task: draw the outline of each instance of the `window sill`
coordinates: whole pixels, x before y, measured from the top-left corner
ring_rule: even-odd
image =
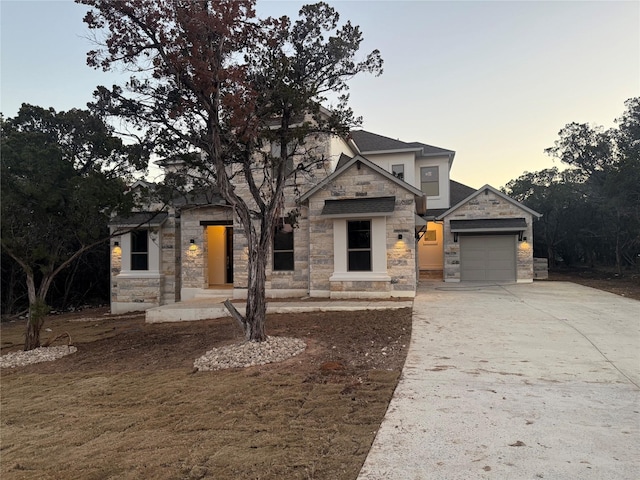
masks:
[[[161,275],[159,271],[124,271],[117,275],[116,278],[160,278]]]
[[[332,276],[330,277],[329,281],[367,281],[390,282],[392,278],[385,272],[334,272]]]

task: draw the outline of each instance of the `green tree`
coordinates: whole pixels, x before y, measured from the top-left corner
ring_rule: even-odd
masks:
[[[183,1],[165,0],[76,0],[93,8],[84,18],[89,27],[99,32],[107,31],[104,46],[88,53],[88,65],[106,70],[123,67],[135,73],[125,85],[98,89],[96,107],[125,121],[142,131],[159,156],[186,158],[208,181],[214,182],[233,210],[248,241],[248,297],[244,316],[233,311],[242,325],[247,339],[260,342],[266,338],[265,268],[277,219],[283,215],[284,190],[296,177],[312,170],[311,165],[326,160],[305,141],[312,135],[344,133],[358,121],[347,107],[347,81],[360,72],[381,73],[382,61],[376,50],[359,61],[356,56],[363,38],[359,28],[347,22],[340,26],[338,13],[325,3],[304,6],[297,21],[291,21],[288,17],[260,19],[255,18],[254,0]],[[331,115],[324,115],[320,106],[329,92],[339,94],[339,100]],[[270,144],[280,145],[280,152],[271,153]],[[294,156],[298,164],[292,165]]]
[[[640,217],[639,213],[640,187],[640,160],[638,155],[640,139],[640,98],[632,98],[625,102],[626,110],[618,121],[619,127],[606,130],[601,127],[574,123],[569,124],[559,132],[559,137],[554,146],[544,150],[550,155],[569,165],[580,181],[574,183],[588,199],[592,214],[590,221],[583,225],[583,229],[591,233],[592,244],[587,247],[586,255],[590,261],[598,260],[615,264],[620,275],[623,263],[634,263],[640,244]]]
[[[561,172],[556,167],[536,172],[526,172],[518,178],[507,183],[503,189],[506,194],[536,211],[542,214],[542,218],[536,220],[534,231],[534,254],[547,257],[550,265],[554,266],[558,257],[573,258],[572,252],[566,251],[566,245],[571,244],[572,236],[575,243],[574,217],[576,206],[582,202],[583,198],[574,188],[567,172]]]
[[[1,122],[1,224],[2,228],[1,243],[3,253],[11,257],[24,270],[29,304],[29,316],[25,336],[25,350],[40,347],[40,333],[47,310],[47,295],[55,277],[85,252],[109,237],[106,228],[110,213],[117,207],[125,208],[128,203],[123,180],[133,171],[130,163],[132,152],[99,117],[85,110],[72,110],[64,112],[23,104],[16,117]]]

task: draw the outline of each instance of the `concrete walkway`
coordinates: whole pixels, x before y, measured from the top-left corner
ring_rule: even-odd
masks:
[[[408,308],[412,307],[414,301],[390,300],[330,300],[308,298],[285,301],[267,300],[267,314],[311,312],[330,312],[368,310],[382,310]],[[230,315],[223,303],[228,297],[210,298],[200,298],[154,308],[146,310],[146,323],[158,323],[188,321],[226,317]],[[233,303],[240,312],[244,314],[245,302]]]
[[[640,480],[640,302],[570,283],[548,282],[503,286],[451,285],[438,282],[423,284],[414,303],[412,338],[403,374],[377,436],[358,478],[370,480],[536,479]]]

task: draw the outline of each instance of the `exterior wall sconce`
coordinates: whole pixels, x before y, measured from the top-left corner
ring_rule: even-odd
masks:
[[[194,239],[190,239],[190,244],[195,244],[195,240]]]
[[[197,249],[197,245],[196,247],[195,241],[194,239],[190,239],[189,244],[190,242],[189,251],[195,252]]]
[[[117,241],[114,242],[114,247],[118,247],[119,246],[119,242]]]
[[[402,240],[403,239],[403,235],[402,234],[398,234],[398,240]]]

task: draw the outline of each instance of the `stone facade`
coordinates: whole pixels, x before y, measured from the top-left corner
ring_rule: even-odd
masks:
[[[414,194],[386,178],[364,164],[358,165],[354,164],[350,168],[314,194],[308,199],[309,237],[309,257],[311,268],[311,275],[309,289],[311,296],[338,298],[357,298],[414,297],[416,288],[416,250],[414,222],[415,203]],[[335,229],[343,219],[329,218],[321,215],[326,200],[381,197],[395,196],[395,210],[381,221],[374,222],[374,229],[376,224],[384,226],[384,246],[378,251],[373,250],[372,255],[383,255],[384,275],[375,271],[368,275],[367,273],[334,275],[340,269],[334,254],[334,248],[346,248],[346,241],[341,243],[334,240],[337,233]],[[361,219],[368,219],[367,214],[361,214]]]
[[[513,218],[525,218],[527,226],[522,236],[528,240],[518,241],[516,251],[516,282],[531,282],[533,278],[533,223],[532,214],[525,210],[514,201],[487,188],[486,188],[449,214],[444,219],[444,281],[459,282],[461,277],[460,252],[460,242],[456,242],[450,227],[450,220],[504,219]]]
[[[180,213],[180,233],[178,237],[179,250],[182,259],[177,259],[180,265],[180,297],[185,300],[193,297],[198,292],[208,288],[208,239],[206,233],[206,223],[223,225],[227,224],[232,225],[233,217],[231,207],[206,205],[202,206],[183,208]]]
[[[170,215],[161,226],[151,226],[147,228],[149,249],[149,270],[145,271],[133,270],[123,270],[123,251],[123,247],[129,243],[129,232],[112,238],[111,267],[111,307],[112,313],[121,313],[140,310],[175,302],[179,300],[179,281],[180,257],[179,252],[176,248],[176,240],[179,235],[179,221],[174,215]],[[124,255],[131,255],[128,250]]]
[[[271,248],[266,259],[266,294],[268,298],[288,298],[307,296],[334,298],[362,298],[415,297],[420,265],[416,237],[416,207],[425,216],[424,196],[420,190],[420,166],[435,166],[439,167],[440,195],[429,197],[428,209],[447,209],[452,196],[448,176],[454,152],[420,144],[410,144],[368,133],[363,138],[369,143],[371,159],[358,153],[364,151],[351,140],[317,134],[309,137],[304,144],[295,146],[292,165],[295,173],[286,181],[282,217],[297,208],[299,215],[293,233],[294,268],[290,271],[274,271]],[[139,310],[189,299],[210,293],[219,286],[226,291],[233,286],[233,298],[246,298],[248,281],[248,243],[244,230],[230,207],[219,198],[200,200],[200,205],[194,197],[171,207],[161,223],[149,228],[151,240],[149,258],[153,260],[147,272],[124,270],[130,265],[128,232],[112,240],[111,276],[112,312]],[[437,221],[437,248],[430,248],[437,259],[425,264],[442,268],[444,281],[461,281],[460,243],[455,242],[450,226],[451,220],[525,218],[526,228],[521,241],[513,234],[516,251],[516,280],[521,283],[534,279],[532,251],[532,211],[487,186],[469,197],[464,203],[444,213],[425,214],[432,221]],[[349,271],[348,237],[349,221],[369,221],[371,271]],[[323,212],[328,200],[354,200],[347,205],[374,205],[383,199],[394,204],[368,213],[366,208],[339,214]],[[237,183],[234,191],[252,206],[251,195],[246,185]],[[298,163],[303,159],[316,158],[318,163],[306,168],[298,168]],[[391,171],[402,165],[404,182],[393,176]],[[259,185],[261,180],[259,171],[254,178]],[[229,286],[231,273],[232,262],[233,283]]]

